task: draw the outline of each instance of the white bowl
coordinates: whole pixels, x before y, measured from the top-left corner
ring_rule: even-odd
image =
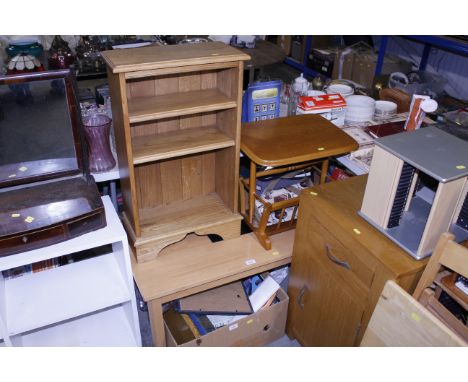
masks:
[[[316,96],[325,95],[326,93],[322,91],[316,90],[308,90],[307,92],[307,96]]]
[[[348,97],[346,101],[348,107],[361,107],[370,108],[374,109],[375,107],[376,101],[372,98],[367,96],[361,95],[353,95]]]
[[[350,86],[342,84],[331,84],[326,90],[327,94],[336,94],[336,93],[340,94],[344,97],[352,96],[350,95],[354,94],[354,89]]]
[[[387,101],[382,101],[380,100],[375,102],[375,113],[378,114],[395,114],[397,110],[397,104],[393,102]]]

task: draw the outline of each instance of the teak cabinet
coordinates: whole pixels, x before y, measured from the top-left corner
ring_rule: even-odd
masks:
[[[124,201],[123,221],[135,250],[138,262],[154,259],[165,246],[183,239],[188,233],[207,234],[217,234],[226,239],[239,236],[241,217],[238,213],[238,184],[243,62],[251,57],[223,43],[204,43],[169,46],[154,46],[134,49],[106,51],[102,55],[107,64],[122,192]]]
[[[288,335],[297,339],[303,346],[351,346],[359,344],[386,281],[390,279],[394,280],[408,292],[412,293],[428,260],[414,260],[394,243],[379,232],[357,214],[362,202],[367,176],[360,176],[345,180],[321,185],[302,192],[294,246],[288,292],[290,299],[287,328]]]

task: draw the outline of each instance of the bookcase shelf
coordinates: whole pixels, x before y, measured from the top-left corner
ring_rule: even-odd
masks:
[[[121,346],[131,347],[140,345],[139,340],[134,336],[133,329],[129,323],[124,305],[121,304],[116,306],[82,317],[27,333],[22,338],[23,346],[87,346],[85,347],[98,346],[112,347]]]
[[[128,110],[130,123],[135,123],[191,114],[208,112],[218,110],[233,108],[237,106],[236,100],[231,99],[221,92],[215,89],[207,89],[209,90],[190,91],[182,93],[176,93],[159,96],[140,97],[128,100]]]
[[[120,345],[137,346],[142,344],[135,298],[127,237],[109,197],[104,197],[103,202],[105,207],[107,226],[103,228],[64,242],[35,250],[0,258],[0,337],[7,346],[114,346]],[[85,258],[67,265],[34,273],[27,273],[19,277],[11,278],[4,277],[1,271],[36,262],[74,254],[84,250],[90,250]],[[106,253],[99,255],[103,250],[93,250],[105,246]]]
[[[129,301],[131,300],[128,287],[119,269],[113,253],[48,270],[47,272],[37,272],[5,281],[7,294],[16,297],[7,300],[7,325],[9,329],[9,335],[13,335],[28,331],[99,310],[109,306]],[[69,305],[68,309],[62,310],[57,308]],[[83,284],[83,275],[86,275],[86,282]]]
[[[235,146],[235,141],[214,126],[207,126],[196,129],[187,129],[174,131],[153,136],[146,136],[136,137],[132,140],[133,160],[134,165],[155,161],[172,158],[230,147]]]
[[[123,221],[135,250],[137,262],[153,260],[164,247],[182,239],[189,233],[208,234],[217,234],[226,239],[239,236],[241,216],[237,213],[241,107],[242,98],[243,61],[250,59],[248,55],[222,43],[213,43],[173,46],[154,46],[121,51],[105,51],[102,55],[107,64],[118,159],[124,205]]]

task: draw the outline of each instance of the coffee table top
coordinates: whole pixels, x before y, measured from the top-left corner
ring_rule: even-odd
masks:
[[[300,115],[242,124],[241,135],[241,149],[251,160],[260,165],[274,167],[294,164],[344,154],[359,148],[357,142],[332,123],[318,115]]]

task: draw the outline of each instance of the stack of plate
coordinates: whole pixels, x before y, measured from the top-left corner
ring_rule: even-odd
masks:
[[[354,90],[351,86],[343,84],[331,84],[326,90],[327,94],[339,94],[344,98],[348,97],[354,94]]]
[[[375,102],[375,113],[374,117],[377,121],[378,120],[389,118],[393,116],[397,113],[397,104],[393,102],[389,101],[384,101],[380,100]]]
[[[348,123],[357,123],[364,122],[372,120],[374,116],[375,104],[375,100],[371,97],[359,95],[352,95],[346,98],[347,107],[346,111],[345,120]]]

